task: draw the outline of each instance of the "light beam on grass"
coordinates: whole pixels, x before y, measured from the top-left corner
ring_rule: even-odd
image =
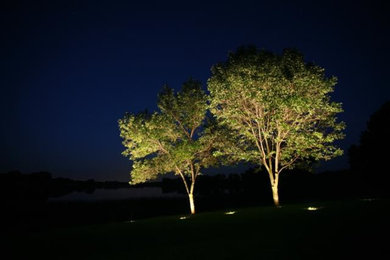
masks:
[[[224,213],[226,215],[232,215],[236,213],[236,211],[229,211]]]

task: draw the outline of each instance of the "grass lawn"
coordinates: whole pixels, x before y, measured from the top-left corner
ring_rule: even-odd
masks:
[[[352,259],[356,257],[365,257],[369,259],[376,257],[383,259],[390,256],[388,241],[390,216],[389,212],[390,200],[349,200],[345,201],[285,205],[281,208],[269,207],[260,207],[233,209],[235,214],[227,215],[222,211],[200,213],[182,220],[179,216],[163,217],[109,224],[57,229],[38,233],[20,234],[12,234],[8,236],[8,249],[12,249],[11,259],[174,259],[335,259]],[[318,207],[318,210],[308,211],[307,207]]]

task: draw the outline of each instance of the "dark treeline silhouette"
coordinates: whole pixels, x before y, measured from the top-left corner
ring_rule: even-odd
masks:
[[[367,123],[367,128],[361,135],[359,145],[353,145],[349,150],[349,160],[351,169],[358,177],[363,179],[369,189],[384,194],[388,194],[390,189],[389,188],[390,174],[389,167],[387,163],[389,160],[390,138],[390,100],[384,104],[373,114],[371,116]]]
[[[18,171],[12,171],[10,172],[0,174],[0,193],[1,195],[0,200],[14,201],[23,200],[46,200],[51,197],[60,197],[75,191],[79,192],[92,193],[97,189],[109,189],[128,188],[131,186],[126,182],[110,181],[99,182],[91,179],[85,181],[75,180],[67,178],[53,178],[51,173],[47,172],[36,172],[28,174],[23,174]],[[148,183],[141,185],[137,185],[136,187],[150,186],[157,185],[154,183]]]
[[[130,186],[127,182],[108,181],[102,182],[95,181],[91,179],[86,181],[74,180],[66,178],[52,178],[51,174],[47,172],[38,172],[27,174],[23,174],[17,171],[0,174],[1,200],[5,201],[39,200],[44,201],[52,197],[58,197],[63,196],[75,191],[79,192],[92,193],[97,189],[109,189],[147,187],[161,187],[163,193],[176,192],[186,194],[179,178],[163,178],[161,182],[144,183]],[[367,190],[365,179],[351,171],[347,170],[334,172],[328,172],[317,174],[304,170],[296,169],[284,172],[284,180],[281,181],[282,191],[282,200],[287,201],[334,198],[355,196],[364,194]],[[203,175],[199,176],[199,187],[195,188],[196,195],[203,197],[218,197],[227,196],[232,197],[236,196],[241,197],[245,197],[245,201],[252,201],[269,203],[269,192],[268,181],[266,173],[261,170],[255,168],[251,168],[242,173],[231,174]],[[376,190],[371,190],[369,194],[374,194]]]
[[[99,182],[92,179],[84,181],[68,179],[69,178],[53,178],[50,172],[37,172],[26,174],[16,171],[0,174],[0,195],[1,225],[2,230],[19,231],[29,231],[40,230],[52,227],[58,227],[98,223],[144,217],[153,216],[152,209],[157,209],[158,214],[168,214],[167,210],[172,210],[172,213],[178,212],[171,209],[180,208],[174,204],[180,204],[176,201],[171,201],[172,206],[170,207],[158,200],[140,199],[124,201],[95,201],[91,202],[77,201],[53,201],[47,200],[50,198],[63,196],[76,191],[88,193],[92,194],[96,189],[116,189],[131,188],[127,182],[109,181]],[[158,186],[160,183],[144,183],[132,187],[139,188],[153,186]]]

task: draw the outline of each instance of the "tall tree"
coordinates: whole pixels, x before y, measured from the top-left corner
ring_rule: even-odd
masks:
[[[183,84],[181,91],[177,93],[172,89],[166,86],[159,95],[158,106],[161,111],[152,113],[126,114],[124,118],[119,120],[120,135],[123,139],[123,144],[126,148],[122,155],[128,156],[133,162],[131,174],[131,184],[141,183],[158,177],[159,175],[172,172],[181,177],[189,198],[191,214],[195,214],[194,191],[196,180],[202,168],[208,167],[218,162],[212,154],[212,145],[214,136],[210,135],[211,131],[206,127],[207,107],[207,97],[202,88],[200,82],[190,79]]]
[[[388,192],[388,185],[390,178],[388,171],[387,161],[388,159],[388,150],[390,146],[390,139],[388,138],[390,133],[390,116],[389,118],[390,110],[390,101],[387,101],[375,112],[369,117],[366,130],[361,135],[359,145],[352,145],[349,151],[349,160],[352,171],[358,174],[363,178],[364,183],[370,185],[378,191],[383,192]]]
[[[219,63],[212,67],[212,75],[208,82],[208,87],[210,94],[211,111],[222,125],[231,129],[235,133],[236,139],[234,147],[230,146],[216,154],[228,154],[235,161],[241,160],[251,162],[263,166],[268,173],[273,195],[274,204],[279,205],[278,185],[280,173],[287,168],[293,168],[299,161],[308,160],[327,160],[342,154],[342,150],[332,144],[335,140],[343,138],[344,123],[337,121],[336,115],[342,111],[341,104],[330,101],[330,94],[333,90],[336,83],[336,78],[325,76],[324,69],[313,64],[305,62],[302,54],[295,50],[287,49],[280,55],[250,47],[241,47],[234,53],[229,54],[227,61]]]

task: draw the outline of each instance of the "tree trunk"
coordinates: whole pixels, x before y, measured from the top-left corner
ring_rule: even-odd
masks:
[[[189,198],[191,213],[191,214],[195,214],[195,209],[194,198],[192,193],[191,193],[187,195],[189,196]]]
[[[278,188],[278,184],[276,183],[277,184],[273,184],[272,187],[273,198],[274,204],[275,206],[279,206],[280,205],[279,202]]]
[[[278,207],[280,205],[279,200],[278,189],[279,177],[279,173],[277,172],[276,171],[274,175],[271,171],[268,171],[270,181],[272,192],[273,197],[274,205]]]

